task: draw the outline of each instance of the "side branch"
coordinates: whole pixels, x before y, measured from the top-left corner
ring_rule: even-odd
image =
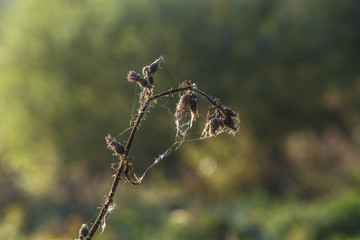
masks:
[[[198,89],[193,87],[194,86],[189,86],[185,87],[174,89],[169,90],[161,93],[154,96],[149,99],[150,101],[154,100],[163,96],[165,96],[179,92],[182,92],[188,90],[196,92],[204,96],[213,106],[217,108],[221,108],[221,106],[213,99],[208,95],[204,92]]]

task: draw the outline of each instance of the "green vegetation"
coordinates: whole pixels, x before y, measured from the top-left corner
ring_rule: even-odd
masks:
[[[192,80],[201,89],[217,97],[240,114],[242,124],[236,137],[224,135],[202,141],[188,141],[149,172],[141,185],[135,188],[125,183],[115,198],[117,206],[111,214],[101,239],[162,239],[289,240],[353,240],[360,239],[360,73],[358,61],[360,57],[360,2],[355,0],[286,1],[282,0],[207,0],[189,1],[141,0],[75,1],[13,0],[0,3],[0,239],[64,239],[75,238],[82,223],[95,221],[91,217],[97,213],[95,207],[103,202],[103,195],[108,192],[113,172],[109,165],[116,160],[106,148],[104,138],[109,132],[120,141],[125,141],[127,134],[118,136],[128,126],[134,107],[134,96],[140,90],[125,80],[129,70],[141,71],[141,67],[163,54],[165,63],[157,74],[155,92],[176,86],[184,80]],[[130,154],[134,159],[135,172],[140,174],[152,163],[153,159],[170,147],[175,135],[173,116],[176,100],[169,97],[160,101],[143,122]],[[199,138],[204,121],[197,121],[188,140]],[[199,118],[204,118],[207,112],[203,109]]]

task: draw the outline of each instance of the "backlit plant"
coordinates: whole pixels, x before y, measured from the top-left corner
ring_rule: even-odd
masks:
[[[171,89],[154,95],[154,75],[159,68],[159,66],[164,60],[163,55],[152,63],[142,69],[142,75],[134,71],[130,71],[127,76],[127,81],[139,84],[141,91],[139,98],[139,107],[135,119],[132,123],[131,127],[131,131],[125,146],[118,142],[115,138],[108,134],[105,138],[107,146],[118,159],[116,172],[113,176],[113,180],[109,194],[107,196],[95,221],[90,228],[84,223],[79,230],[79,239],[91,239],[105,220],[106,214],[114,209],[114,196],[120,181],[124,181],[134,185],[139,185],[145,175],[145,173],[140,177],[131,177],[131,172],[133,167],[131,158],[128,155],[136,133],[145,114],[149,106],[155,105],[158,99],[164,97],[178,94],[179,99],[176,105],[174,117],[177,131],[176,136],[182,139],[176,148],[180,146],[187,133],[191,129],[193,122],[199,117],[198,103],[199,96],[210,104],[202,133],[201,138],[213,137],[223,133],[229,133],[234,135],[238,131],[239,119],[238,114],[229,108],[221,104],[219,100],[211,97],[207,94],[197,88],[196,84],[189,81],[185,81],[177,88]],[[171,147],[155,161],[148,169],[159,162],[163,158],[169,154]],[[189,114],[190,119],[186,118]]]

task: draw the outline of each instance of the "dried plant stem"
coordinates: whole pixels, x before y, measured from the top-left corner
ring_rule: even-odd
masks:
[[[135,135],[138,129],[140,123],[147,109],[151,102],[159,98],[170,95],[176,93],[186,91],[193,91],[198,93],[202,95],[216,108],[222,109],[221,105],[220,105],[213,99],[208,95],[202,91],[192,86],[182,87],[183,88],[172,89],[168,90],[153,96],[148,96],[142,104],[139,110],[139,113],[135,121],[135,123],[129,136],[125,148],[125,153],[119,157],[119,165],[116,171],[109,194],[108,194],[99,214],[95,222],[92,226],[88,235],[84,238],[88,240],[92,238],[99,227],[105,216],[110,206],[113,202],[113,199],[118,185],[126,165],[129,164],[129,158],[127,156],[129,152]]]

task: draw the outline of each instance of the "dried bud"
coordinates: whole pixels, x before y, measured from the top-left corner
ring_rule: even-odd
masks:
[[[227,127],[231,129],[236,132],[238,129],[235,124],[231,117],[227,116],[226,117],[222,119],[222,123]]]
[[[128,81],[131,82],[137,82],[140,78],[141,77],[140,74],[139,74],[134,71],[130,71],[127,76]]]
[[[223,110],[225,115],[229,117],[237,117],[238,114],[234,112],[231,108],[227,107]]]
[[[157,71],[160,64],[160,62],[164,60],[163,56],[161,56],[152,63],[149,66],[149,75],[151,75],[155,73]]]
[[[153,74],[157,71],[161,61],[164,61],[163,56],[161,56],[161,57],[157,59],[152,63],[148,66],[145,66],[142,71],[144,78],[148,80],[151,85],[153,85],[154,81],[154,77],[151,75]]]
[[[212,118],[211,118],[209,122],[210,124],[210,129],[211,135],[216,135],[218,131],[222,125],[222,123],[220,119],[216,117]]]
[[[79,230],[79,238],[82,239],[87,236],[89,232],[88,228],[86,224],[83,224]]]
[[[114,152],[114,155],[119,156],[125,153],[125,149],[123,145],[119,143],[109,134],[105,137],[105,138],[107,145],[108,148]]]
[[[145,66],[142,71],[143,73],[144,78],[147,79],[148,79],[149,82],[152,86],[154,82],[154,77],[150,74],[150,70],[149,66]]]
[[[141,78],[140,74],[139,74],[134,71],[130,71],[127,76],[128,81],[131,82],[137,82],[140,86],[144,88],[146,87],[150,89],[152,88],[152,86],[147,79],[143,78]]]
[[[221,119],[216,116],[210,116],[207,121],[205,127],[203,131],[203,135],[206,137],[207,136],[215,136],[220,133],[221,133],[222,127],[223,125]]]

